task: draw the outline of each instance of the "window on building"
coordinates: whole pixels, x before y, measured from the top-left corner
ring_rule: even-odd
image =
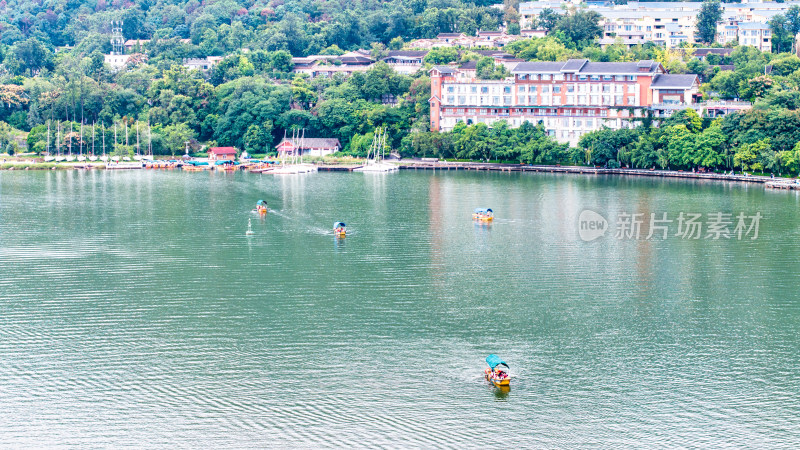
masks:
[[[594,123],[593,119],[586,119],[585,124],[586,124],[586,128],[590,129],[593,128],[593,123]]]
[[[485,86],[482,86],[481,89],[481,93],[487,93],[489,92],[489,88]]]
[[[579,95],[578,98],[578,104],[585,105],[587,102],[587,96],[583,95]]]
[[[512,97],[510,96],[505,96],[503,97],[504,105],[511,105],[512,101]]]
[[[623,103],[623,96],[619,95],[618,95],[616,96],[615,97],[615,105],[622,105]]]
[[[588,115],[591,116],[595,116],[596,112],[594,109],[590,109],[589,111],[588,109]]]
[[[459,104],[463,105],[466,104],[466,96],[459,96],[458,99]]]
[[[591,98],[590,103],[593,105],[599,105],[600,103],[599,96],[597,95],[592,95]]]
[[[541,91],[544,95],[544,93],[549,93],[550,91],[550,86],[543,86],[541,87]]]
[[[529,86],[529,92],[532,93],[536,93],[537,91],[537,86],[533,85],[531,86]]]
[[[493,96],[492,99],[492,104],[495,105],[500,105],[500,97],[498,96]]]
[[[452,104],[455,103],[455,97],[453,96],[448,96],[447,98],[447,102],[448,104]]]
[[[582,81],[586,81],[588,77],[585,75],[579,75],[579,80]]]
[[[453,93],[454,91],[454,87],[452,86],[448,86],[447,88],[447,92],[449,93]]]
[[[602,92],[605,93],[610,93],[611,91],[611,86],[607,84],[603,84],[605,85],[602,85]]]
[[[624,81],[625,77],[622,75],[617,75],[616,77],[615,75],[615,80],[618,81]]]
[[[600,112],[600,116],[603,117],[607,117],[608,114],[608,110],[604,109],[603,108]]]
[[[604,81],[609,81],[613,80],[613,75],[604,75],[603,78]]]
[[[571,84],[567,86],[567,92],[569,93],[573,93],[575,89],[574,85],[571,85]]]
[[[628,75],[627,78],[628,76],[628,81],[636,81],[636,76],[634,75]]]
[[[506,86],[504,87],[503,88],[503,93],[507,94],[511,93],[511,88],[510,86]]]
[[[561,93],[561,86],[553,86],[553,93]]]
[[[592,75],[591,78],[592,81],[600,81],[600,76],[598,75]]]
[[[519,79],[521,80],[525,80],[527,79],[527,75],[525,74],[521,74],[520,76],[519,74]]]
[[[561,105],[561,101],[560,97],[554,97],[553,100],[553,105],[557,106]]]
[[[528,96],[528,105],[535,105],[536,103],[536,96]]]
[[[472,86],[471,89],[471,93],[477,93],[477,88],[476,86]]]
[[[631,94],[635,94],[636,90],[636,85],[628,85],[628,93]]]
[[[525,91],[525,86],[518,86],[518,92],[520,93],[524,93]]]
[[[575,103],[575,96],[571,95],[568,95],[566,98],[566,104],[570,105],[574,105]]]
[[[543,74],[542,76],[541,74],[541,79],[544,80],[551,80],[551,75],[549,74]]]
[[[553,77],[553,79],[559,81],[564,80],[564,75],[559,73],[560,74],[555,74]]]

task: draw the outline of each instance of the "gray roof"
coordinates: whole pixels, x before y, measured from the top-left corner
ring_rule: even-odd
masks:
[[[426,50],[401,50],[399,51],[388,51],[388,57],[423,57],[427,55],[428,51]]]
[[[434,66],[429,70],[437,70],[442,73],[449,74],[447,73],[451,74],[456,73],[456,69],[452,67],[448,66]]]
[[[590,60],[586,59],[570,59],[565,63],[561,69],[562,72],[568,72],[575,73],[579,72],[584,65]]]
[[[522,62],[517,65],[512,72],[548,72],[559,73],[565,62]]]
[[[743,22],[738,24],[739,29],[757,29],[755,30],[762,29],[767,29],[771,28],[767,24],[759,22]]]
[[[339,140],[336,138],[305,138],[300,141],[302,145],[301,144],[301,148],[340,148],[341,146]],[[290,140],[285,139],[280,142],[282,143]]]
[[[644,60],[637,62],[590,62],[586,60],[570,60],[566,62],[523,62],[518,64],[512,71],[512,73],[524,73],[528,72],[553,73],[567,72],[583,74],[623,74],[640,73],[641,68],[647,69],[645,73],[655,73],[660,64],[651,60]]]
[[[477,66],[477,61],[473,60],[472,61],[468,61],[463,64],[459,67],[459,69],[466,70],[475,70]]]
[[[703,57],[711,54],[715,54],[723,56],[728,56],[733,52],[734,48],[698,48],[693,50],[693,56],[699,57]]]
[[[698,79],[697,75],[691,74],[683,75],[685,74],[660,74],[655,77],[651,85],[651,88],[656,89],[665,89],[674,88],[687,89],[692,87]]]

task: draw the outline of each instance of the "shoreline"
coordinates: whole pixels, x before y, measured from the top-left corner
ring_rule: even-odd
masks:
[[[508,172],[540,172],[594,175],[619,175],[672,178],[697,179],[779,185],[795,185],[794,178],[774,178],[766,176],[734,175],[711,172],[706,173],[678,171],[616,168],[599,168],[584,166],[559,166],[516,164],[452,162],[422,162],[418,161],[408,162],[401,161],[400,170],[464,170]],[[791,189],[800,189],[800,184],[797,188],[787,187]]]
[[[796,183],[794,178],[787,178],[746,175],[734,175],[711,172],[707,173],[679,171],[618,168],[601,168],[585,166],[563,166],[470,162],[429,161],[404,159],[394,162],[400,170],[478,171],[560,173],[587,175],[611,175],[691,179],[764,184],[766,188],[794,190],[800,190],[800,184]],[[0,164],[0,170],[91,170],[96,169],[107,170],[105,162],[32,162],[16,160]],[[350,162],[344,164],[336,162],[317,164],[320,171],[341,172],[349,172],[361,165]]]

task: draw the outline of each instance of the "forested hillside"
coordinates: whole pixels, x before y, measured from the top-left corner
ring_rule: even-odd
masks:
[[[503,13],[501,9],[488,7],[493,0],[462,1],[458,0],[369,0],[359,1],[337,0],[259,0],[255,1],[213,0],[159,0],[124,1],[114,0],[1,0],[0,5],[0,42],[9,45],[33,37],[49,48],[68,45],[83,47],[88,53],[95,49],[110,51],[107,35],[110,31],[112,20],[122,20],[124,39],[177,38],[190,38],[204,55],[221,55],[244,46],[263,50],[288,50],[295,56],[316,53],[333,44],[343,49],[369,48],[372,42],[389,43],[392,38],[399,37],[405,39],[433,37],[442,32],[458,31],[473,34],[479,29],[492,30],[497,28]]]

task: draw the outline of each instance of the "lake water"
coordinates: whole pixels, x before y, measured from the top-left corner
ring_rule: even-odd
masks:
[[[796,192],[768,192],[760,185],[598,176],[403,171],[395,174],[323,173],[299,176],[151,171],[50,171],[46,172],[0,172],[0,443],[13,447],[67,445],[95,446],[294,447],[466,447],[687,446],[796,447],[800,444],[800,198]],[[679,213],[761,215],[758,239],[732,237],[688,239],[676,236]],[[485,355],[497,353],[511,365],[512,387],[508,394],[495,390],[482,377]],[[587,208],[609,219],[609,233],[589,243],[580,239],[578,217]],[[644,214],[641,236],[614,236],[623,214]],[[647,238],[651,213],[674,220],[667,238]],[[472,223],[471,212],[475,207],[493,207],[497,219],[488,227]],[[259,198],[267,201],[271,211],[263,220],[251,212]],[[340,241],[331,235],[332,224],[346,221],[349,235]],[[255,234],[245,237],[249,219]]]

